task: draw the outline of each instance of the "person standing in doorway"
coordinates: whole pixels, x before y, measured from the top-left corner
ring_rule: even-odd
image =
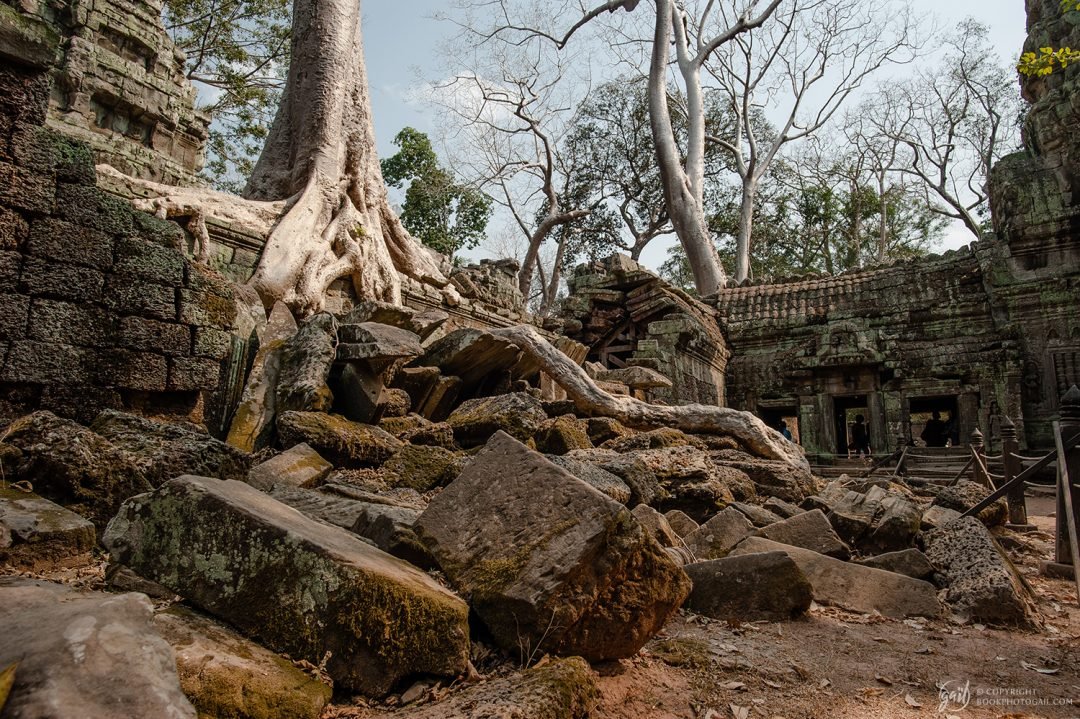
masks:
[[[789,441],[793,441],[793,437],[791,432],[785,420],[781,420],[779,424],[779,430],[782,435]]]
[[[927,447],[945,447],[949,438],[950,431],[949,424],[942,420],[939,410],[932,411],[932,418],[925,425],[920,437],[925,442]]]
[[[863,415],[859,414],[855,416],[855,421],[850,428],[850,432],[851,442],[849,446],[849,458],[850,452],[854,452],[858,458],[863,458],[864,454],[866,458],[870,457],[871,453],[868,429]]]

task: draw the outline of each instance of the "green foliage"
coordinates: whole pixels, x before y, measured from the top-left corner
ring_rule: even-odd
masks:
[[[441,167],[428,137],[423,133],[407,126],[392,141],[399,149],[398,153],[381,161],[383,177],[390,186],[400,188],[408,184],[402,206],[401,219],[405,228],[422,242],[440,253],[452,256],[461,249],[475,247],[484,237],[485,230],[492,213],[492,201],[486,194],[468,186],[458,183],[449,171]]]
[[[220,189],[236,191],[250,173],[261,150],[280,100],[289,61],[291,26],[291,0],[165,0],[164,23],[173,41],[187,56],[185,75],[213,99],[202,108],[213,115],[205,176]]]
[[[1030,77],[1043,77],[1052,74],[1056,68],[1065,69],[1069,64],[1080,62],[1080,50],[1074,50],[1069,47],[1063,47],[1056,49],[1052,47],[1041,47],[1038,54],[1031,52],[1022,53],[1016,69],[1020,74]],[[1080,11],[1080,3],[1075,0],[1061,0],[1061,9],[1063,13]]]

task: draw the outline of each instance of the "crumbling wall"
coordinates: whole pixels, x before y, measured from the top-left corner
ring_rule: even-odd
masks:
[[[219,387],[223,358],[233,350],[232,334],[236,312],[228,282],[189,263],[181,250],[182,233],[177,226],[132,210],[129,204],[96,188],[91,148],[45,127],[49,101],[49,65],[59,38],[36,17],[12,14],[8,6],[0,5],[6,19],[0,42],[0,192],[0,424],[20,413],[40,407],[87,421],[103,408],[129,408],[149,412],[170,411],[201,420],[203,392]]]
[[[44,21],[60,36],[60,41],[52,50],[47,126],[90,145],[98,162],[107,163],[129,175],[171,184],[191,184],[202,167],[210,117],[195,110],[196,90],[184,77],[184,54],[175,48],[161,24],[162,3],[158,0],[129,0],[53,2],[46,0],[25,0],[17,4],[22,13]],[[0,11],[10,17],[19,11],[3,5]]]

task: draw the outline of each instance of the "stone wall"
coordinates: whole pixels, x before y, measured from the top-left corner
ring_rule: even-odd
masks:
[[[49,63],[59,39],[34,16],[7,14],[0,40],[0,202],[0,423],[19,413],[41,407],[86,421],[105,407],[172,413],[202,420],[204,392],[216,390],[221,383],[222,359],[234,348],[232,334],[236,312],[228,282],[190,263],[181,250],[183,235],[177,226],[132,210],[129,204],[95,187],[94,159],[90,147],[45,127],[49,101]]]
[[[19,22],[18,15],[40,18],[61,40],[51,49],[51,84],[47,120],[48,126],[91,145],[97,162],[108,163],[126,174],[171,184],[192,184],[204,163],[203,147],[208,135],[210,117],[195,110],[196,89],[184,78],[184,55],[176,49],[162,27],[160,0],[130,0],[51,2],[47,0],[20,0],[16,7],[0,4],[4,22]]]

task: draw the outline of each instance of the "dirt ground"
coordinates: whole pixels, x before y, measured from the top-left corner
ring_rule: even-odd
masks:
[[[1022,535],[1009,533],[1002,543],[1035,591],[1046,626],[1038,632],[1010,631],[944,620],[894,620],[814,606],[806,617],[792,622],[731,625],[684,613],[634,659],[601,669],[602,704],[594,714],[595,719],[740,719],[753,717],[795,719],[870,719],[900,717],[953,717],[960,719],[991,717],[1080,717],[1080,611],[1073,582],[1039,576],[1039,562],[1052,556],[1052,503],[1034,500],[1028,508],[1045,513],[1030,519],[1043,531]]]

